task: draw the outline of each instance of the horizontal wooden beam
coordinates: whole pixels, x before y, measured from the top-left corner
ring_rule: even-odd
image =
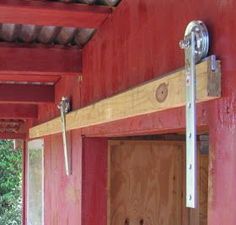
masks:
[[[70,75],[74,76],[80,74],[82,70],[82,60],[81,51],[76,48],[70,48],[48,47],[31,47],[28,45],[18,45],[0,44],[0,80],[14,80],[19,81],[25,77],[25,81],[35,81],[42,82],[46,81],[50,82],[55,82],[63,75],[70,76]]]
[[[0,23],[26,24],[30,24],[50,26],[52,25],[56,26],[65,27],[95,28],[98,28],[112,11],[110,7],[90,5],[76,4],[71,4],[58,2],[40,1],[33,1],[11,0],[1,0],[0,3]]]
[[[16,133],[2,132],[4,133],[0,132],[0,139],[21,139],[25,140],[27,136],[26,135],[25,133]]]
[[[0,119],[31,119],[35,118],[35,120],[38,116],[38,109],[37,105],[35,105],[29,104],[31,105],[25,104],[0,104]]]
[[[54,101],[54,86],[48,85],[41,85],[21,84],[0,84],[0,103],[27,103],[32,104],[49,103],[53,103]]]
[[[77,110],[67,114],[66,118],[67,130],[71,130],[100,124],[146,114],[154,112],[166,110],[185,105],[185,70],[179,70],[181,71],[174,72],[162,78],[156,79],[137,87],[117,95],[103,100],[89,106]],[[220,97],[221,89],[221,77],[220,62],[213,62],[214,57],[210,57],[203,62],[197,65],[197,101],[200,102],[206,101]],[[61,122],[59,117],[50,121],[31,128],[29,134],[30,138],[36,138],[61,132]],[[216,69],[212,71],[212,63],[216,63]]]
[[[10,82],[12,81],[20,83],[24,82],[37,83],[49,83],[54,84],[58,81],[60,80],[61,76],[52,76],[42,75],[44,76],[37,75],[31,74],[33,75],[27,74],[10,73],[12,72],[2,73],[0,71],[0,82]]]

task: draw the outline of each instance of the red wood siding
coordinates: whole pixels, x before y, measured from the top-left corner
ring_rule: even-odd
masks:
[[[103,98],[183,66],[184,59],[183,51],[179,49],[178,44],[189,21],[195,19],[201,19],[208,25],[211,36],[211,53],[215,53],[222,62],[223,77],[222,84],[222,93],[223,97],[219,100],[203,104],[198,107],[199,129],[209,130],[210,136],[210,155],[211,159],[210,170],[211,181],[210,186],[210,196],[208,220],[208,225],[235,225],[236,221],[235,209],[236,205],[233,199],[236,194],[236,140],[236,118],[235,113],[236,93],[236,66],[235,59],[236,47],[235,42],[236,38],[235,1],[216,1],[206,0],[200,3],[196,0],[181,1],[150,0],[146,1],[140,0],[123,0],[113,14],[105,23],[83,51],[83,83],[75,79],[62,78],[56,85],[56,98],[58,102],[62,95],[68,95],[72,97],[74,109],[84,106]],[[73,189],[79,199],[82,172],[81,167],[81,143],[80,132],[87,136],[109,136],[156,133],[182,130],[185,125],[184,108],[162,112],[148,115],[72,132],[74,165],[73,175],[70,179],[63,176],[64,170],[62,146],[62,140],[60,135],[56,135],[46,138],[45,165],[45,180],[46,184],[45,195],[45,224],[54,225],[66,224],[75,225],[80,224],[81,214],[81,206],[80,202],[69,201],[66,196],[67,188]],[[106,176],[105,164],[106,154],[104,147],[103,138],[99,144],[94,144],[96,151],[95,156],[91,146],[92,142],[88,144],[84,143],[83,174],[83,225],[100,225],[106,216],[104,198],[106,191],[103,186],[96,187],[97,183]],[[58,115],[56,105],[39,106],[39,122],[45,121]],[[96,213],[94,217],[90,214]],[[95,169],[98,176],[95,176]]]
[[[82,207],[82,224],[93,225],[96,223],[96,225],[105,225],[107,220],[107,215],[106,211],[107,207],[107,192],[106,194],[107,186],[107,158],[108,146],[106,138],[84,138],[83,145],[83,184],[82,188],[83,192],[82,197],[83,202]]]
[[[82,183],[81,170],[82,141],[81,136],[79,131],[74,131],[71,133],[71,137],[73,149],[72,153],[73,157],[72,166],[73,171],[73,175],[69,177],[65,176],[64,163],[63,150],[62,143],[62,139],[60,135],[56,135],[49,137],[45,138],[45,158],[44,156],[45,164],[45,198],[45,211],[44,209],[45,217],[45,225],[70,225],[74,224],[77,225],[81,225],[81,189]]]

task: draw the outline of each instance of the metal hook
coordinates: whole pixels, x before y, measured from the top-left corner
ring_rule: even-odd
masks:
[[[66,115],[70,110],[70,101],[68,97],[62,97],[61,101],[60,102],[57,107],[60,111],[61,117],[62,135],[63,140],[64,158],[65,168],[66,174],[67,176],[71,175],[72,171],[71,170],[71,160],[68,143],[66,131]]]

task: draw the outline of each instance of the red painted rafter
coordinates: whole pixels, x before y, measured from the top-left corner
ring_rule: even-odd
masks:
[[[0,119],[30,119],[37,118],[38,114],[38,110],[37,105],[27,104],[0,104]]]
[[[54,101],[54,86],[44,85],[40,85],[20,84],[0,84],[0,102],[3,103],[27,103],[31,104],[46,103],[53,103]]]
[[[80,74],[82,70],[82,63],[81,50],[76,48],[48,47],[36,46],[38,47],[32,47],[28,45],[20,45],[0,44],[0,80],[19,81],[27,81],[50,82],[55,82],[63,75],[70,76],[70,75],[74,76]]]
[[[0,0],[0,23],[7,23],[26,24],[45,25],[49,25],[71,27],[75,27],[98,28],[112,11],[110,7],[90,5],[74,4],[62,3],[58,2],[38,1],[7,0]]]
[[[15,73],[11,72],[3,73],[0,70],[0,82],[7,82],[11,81],[20,82],[32,82],[53,83],[55,84],[60,78],[60,76],[56,76],[44,75],[43,76],[26,73]]]
[[[22,129],[24,122],[23,120],[15,120],[17,119],[12,120],[0,119],[0,133],[5,133],[3,132],[12,133],[18,133],[23,130]]]
[[[26,134],[24,133],[16,133],[2,132],[4,133],[0,133],[0,139],[26,139]]]

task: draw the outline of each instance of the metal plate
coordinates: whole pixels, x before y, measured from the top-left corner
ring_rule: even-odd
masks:
[[[185,31],[185,38],[191,36],[191,32],[194,32],[195,36],[195,63],[199,62],[202,59],[207,56],[209,48],[209,36],[207,28],[203,22],[198,20],[194,21],[191,21],[188,25]]]
[[[198,166],[197,157],[197,142],[196,138],[197,132],[196,126],[197,122],[196,109],[196,71],[195,64],[207,56],[209,47],[209,37],[207,29],[204,23],[196,20],[189,23],[185,31],[184,40],[180,40],[180,48],[185,49],[185,58],[186,80],[186,206],[192,208],[196,208],[198,199],[197,192],[197,164]]]

